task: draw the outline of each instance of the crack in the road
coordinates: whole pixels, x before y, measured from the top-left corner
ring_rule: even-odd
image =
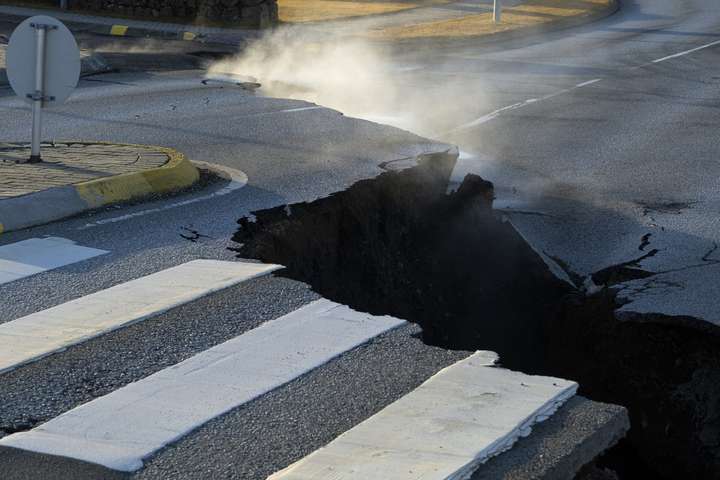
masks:
[[[698,201],[667,201],[663,202],[637,202],[643,209],[643,216],[649,216],[650,212],[655,212],[665,214],[672,214],[679,215],[685,210],[689,209],[699,203]]]
[[[624,282],[648,277],[657,275],[657,272],[650,272],[640,268],[640,263],[646,259],[654,256],[660,251],[657,249],[653,249],[645,254],[635,259],[610,266],[602,269],[592,274],[591,279],[597,285],[602,285],[609,286]]]
[[[195,243],[202,238],[206,238],[210,239],[213,237],[200,233],[199,231],[187,226],[181,226],[180,229],[185,231],[190,234],[186,234],[180,233],[180,237]]]
[[[509,214],[516,214],[521,215],[536,216],[550,218],[560,218],[555,215],[544,212],[527,210],[521,210],[509,208],[502,208],[497,211],[505,212]]]
[[[650,238],[652,235],[652,233],[647,233],[641,237],[641,241],[639,246],[638,249],[640,251],[644,251],[647,246],[649,246],[650,242]]]
[[[253,220],[242,218],[234,238],[239,256],[286,265],[285,276],[308,283],[323,296],[356,309],[380,315],[389,314],[421,325],[424,342],[450,349],[488,349],[499,353],[505,367],[533,374],[551,375],[578,380],[582,393],[596,400],[626,405],[630,412],[633,427],[627,440],[602,461],[613,469],[632,464],[641,474],[624,478],[673,478],[679,475],[710,479],[720,468],[720,453],[711,449],[716,440],[704,426],[720,424],[720,412],[712,406],[714,399],[720,399],[720,380],[712,375],[695,375],[702,369],[720,373],[720,336],[675,323],[619,321],[616,283],[632,278],[656,275],[638,268],[642,261],[657,254],[659,249],[593,274],[598,288],[589,293],[559,280],[540,257],[491,204],[494,198],[492,184],[470,174],[454,193],[446,194],[452,168],[436,157],[436,162],[420,161],[418,167],[384,173],[375,179],[362,181],[344,191],[319,200],[253,212]],[[559,260],[558,264],[581,286],[582,279]],[[712,262],[716,247],[702,257]]]

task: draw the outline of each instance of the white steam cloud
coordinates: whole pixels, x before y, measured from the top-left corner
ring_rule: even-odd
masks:
[[[482,91],[467,80],[443,71],[443,66],[435,64],[431,70],[423,65],[409,65],[401,61],[380,43],[355,37],[335,37],[318,40],[317,34],[311,34],[299,27],[289,27],[276,30],[255,42],[235,57],[214,63],[209,68],[209,75],[237,75],[255,77],[262,86],[262,93],[269,96],[304,100],[338,110],[347,115],[396,126],[421,135],[442,139],[443,134],[461,123],[470,110],[465,92],[472,89],[476,100]]]

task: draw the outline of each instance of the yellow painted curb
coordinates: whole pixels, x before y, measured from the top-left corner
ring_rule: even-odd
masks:
[[[152,194],[168,193],[189,187],[199,179],[199,173],[197,169],[182,153],[170,148],[150,146],[152,148],[168,155],[169,161],[163,166],[138,172],[118,175],[84,182],[73,185],[80,197],[88,204],[89,208],[96,208],[106,205],[134,199]],[[121,144],[126,146],[149,147],[144,145]],[[116,144],[108,142],[93,142],[91,143]]]
[[[124,36],[128,30],[128,26],[122,25],[112,25],[110,32],[111,35],[118,36]]]

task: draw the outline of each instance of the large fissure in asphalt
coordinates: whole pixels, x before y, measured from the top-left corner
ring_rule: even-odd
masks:
[[[254,212],[254,218],[241,218],[234,239],[240,256],[286,265],[285,275],[307,283],[323,296],[362,311],[396,316],[422,325],[424,342],[452,349],[486,349],[498,352],[505,367],[529,373],[552,375],[579,381],[581,394],[596,400],[620,404],[628,407],[633,427],[626,439],[599,461],[612,468],[623,478],[671,478],[682,474],[700,478],[718,478],[720,470],[720,336],[659,322],[622,322],[615,319],[616,299],[612,286],[617,276],[604,271],[593,279],[608,282],[602,290],[590,295],[554,277],[545,263],[502,216],[492,209],[493,184],[470,174],[454,193],[446,193],[455,155],[438,154],[421,157],[418,167],[384,173],[375,179],[358,182],[349,189],[315,201]]]

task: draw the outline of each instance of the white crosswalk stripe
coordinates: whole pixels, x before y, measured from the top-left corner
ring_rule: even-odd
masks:
[[[91,462],[119,471],[134,471],[142,467],[143,459],[211,419],[276,388],[331,360],[335,357],[381,334],[404,324],[403,320],[360,313],[327,300],[319,300],[199,354],[189,359],[76,408],[30,431],[11,435],[0,440],[0,445]]]
[[[489,458],[510,448],[519,437],[529,435],[532,425],[547,418],[577,391],[577,383],[555,378],[532,376],[493,367],[497,356],[491,352],[479,352],[439,372],[415,390],[342,435],[325,447],[272,476],[267,480],[325,480],[332,479],[355,480],[379,479],[388,480],[456,480],[468,478],[477,467]]]
[[[81,246],[68,239],[57,237],[47,237],[43,238],[34,238],[6,245],[0,246],[0,284],[11,282],[26,277],[108,253],[107,251]]]
[[[273,271],[281,267],[277,265],[209,260],[196,260],[113,287],[0,325],[0,374],[100,335],[146,319],[214,292]]]
[[[81,465],[100,466],[119,472],[139,472],[147,459],[213,419],[279,388],[380,335],[406,324],[405,320],[357,312],[345,306],[321,298],[167,368],[97,398],[66,411],[80,401],[68,405],[60,415],[32,429],[0,438],[0,454],[10,451],[36,458],[40,454]],[[574,382],[548,377],[531,376],[494,367],[498,356],[491,352],[478,352],[441,371],[414,390],[342,434],[326,446],[267,478],[271,480],[383,479],[388,480],[454,480],[468,477],[482,462],[509,449],[518,438],[528,435],[533,425],[550,417],[578,388]],[[270,273],[282,266],[235,261],[195,260],[0,325],[0,374],[94,337],[162,313],[238,283]]]

